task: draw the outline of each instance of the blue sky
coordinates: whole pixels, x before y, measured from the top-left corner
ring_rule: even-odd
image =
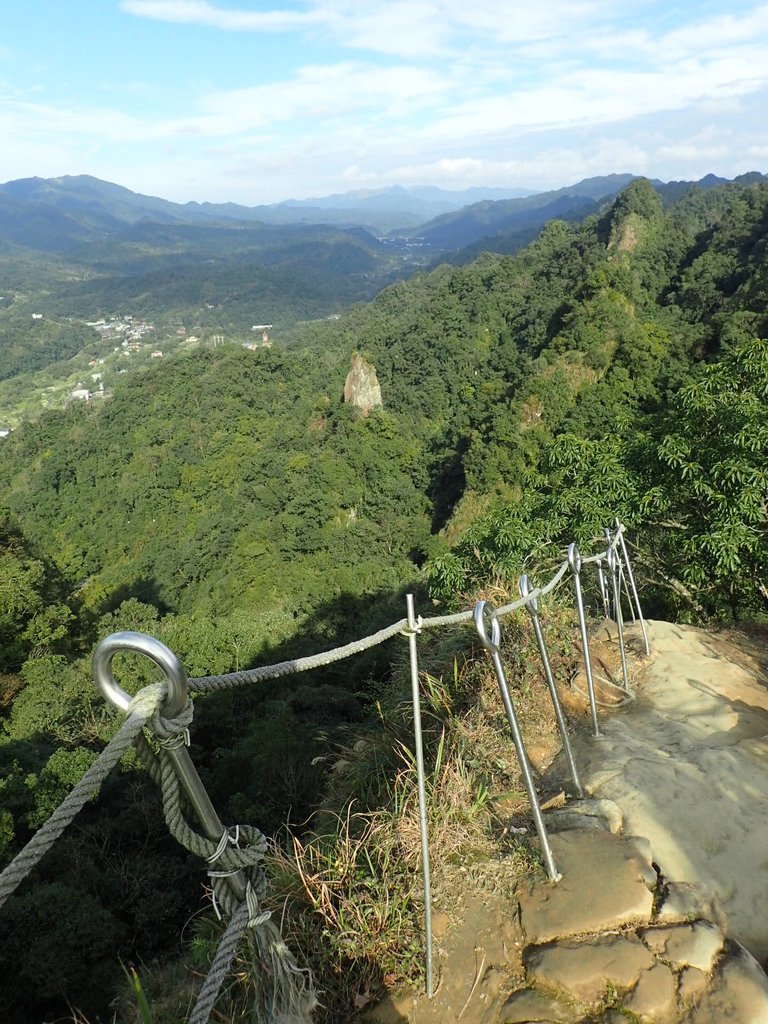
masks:
[[[451,189],[480,185],[549,189],[597,174],[628,171],[669,180],[768,169],[768,4],[734,0],[683,2],[648,0],[296,0],[273,4],[243,0],[26,0],[4,6],[0,29],[0,182],[22,177],[88,173],[147,194],[175,200],[236,201],[247,205],[393,185],[431,184]]]

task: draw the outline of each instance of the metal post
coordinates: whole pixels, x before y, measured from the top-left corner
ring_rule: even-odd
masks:
[[[633,624],[637,621],[637,617],[635,613],[634,603],[624,571],[623,561],[619,555],[619,586],[623,591],[626,596]]]
[[[621,597],[619,590],[617,602],[617,588],[614,584],[614,575],[617,573],[616,560],[612,562],[610,556],[612,552],[615,557],[615,550],[613,546],[613,537],[610,528],[605,527],[604,531],[607,548],[607,563],[611,580],[611,587],[609,596],[613,604],[612,617],[617,623],[621,612]]]
[[[550,694],[559,730],[562,738],[563,748],[577,795],[580,799],[584,795],[572,753],[565,720],[556,688],[543,632],[538,613],[538,599],[534,597],[527,601],[526,606],[532,621],[547,684]],[[532,592],[530,581],[527,575],[522,575],[519,582],[519,588],[522,597],[527,599]]]
[[[633,602],[624,574],[624,570],[623,561],[620,555],[617,555],[618,573],[618,586],[620,598],[623,590],[628,602],[630,614],[634,623],[636,620]],[[606,541],[612,546],[615,552],[617,549],[617,544],[623,540],[623,531],[618,517],[614,520],[615,530],[615,536],[612,536],[609,528],[605,528]]]
[[[185,670],[174,652],[153,637],[133,631],[123,631],[111,635],[104,639],[95,650],[92,663],[93,676],[97,686],[109,702],[124,711],[131,705],[132,697],[119,686],[114,678],[111,667],[114,656],[121,651],[133,651],[144,655],[157,664],[166,676],[168,692],[161,710],[164,718],[173,719],[182,709],[187,699],[187,678]],[[182,746],[178,748],[165,748],[182,786],[207,838],[216,842],[220,841],[225,830],[213,806],[186,748]],[[224,878],[238,900],[244,901],[246,893],[246,879],[241,870]]]
[[[605,618],[610,618],[610,611],[608,595],[604,571],[603,573],[602,563],[596,562],[599,587],[603,607],[603,611]]]
[[[486,601],[479,601],[474,610],[474,621],[481,641],[490,655],[496,674],[507,718],[511,729],[519,763],[541,845],[546,868],[549,878],[556,882],[562,877],[557,870],[541,812],[522,736],[512,702],[503,666],[500,658],[501,630],[492,605]],[[485,619],[486,614],[490,617],[492,635],[488,636]]]
[[[618,559],[616,553],[609,542],[607,550],[607,559],[612,583],[613,597],[618,635],[625,692],[630,692],[623,626],[623,616],[620,602],[618,572]],[[610,532],[606,531],[609,536]]]
[[[622,557],[627,570],[627,574],[635,601],[638,618],[640,622],[642,631],[646,655],[650,655],[650,648],[646,626],[642,612],[637,589],[632,568],[623,534],[623,531],[620,536],[620,541],[622,552]],[[621,525],[617,517],[616,522],[617,529]]]
[[[424,898],[426,953],[426,981],[428,998],[433,998],[433,964],[432,906],[426,799],[424,760],[420,701],[418,655],[416,638],[418,627],[414,611],[414,599],[412,594],[407,594],[406,599],[412,694],[414,721],[415,750],[417,773]]]
[[[584,656],[585,669],[587,680],[593,731],[595,738],[600,736],[598,721],[590,652],[580,576],[581,566],[581,557],[576,544],[572,543],[568,549],[568,558],[573,574],[578,616]]]

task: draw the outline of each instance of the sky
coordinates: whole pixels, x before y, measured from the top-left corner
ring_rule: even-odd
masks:
[[[696,179],[710,172],[726,177],[768,166],[768,4],[743,0],[440,0],[225,0],[27,0],[5,3],[0,26],[0,181],[86,173],[162,199],[256,204],[394,186],[432,185],[453,190],[477,185],[546,191],[601,173],[628,172],[669,180]]]

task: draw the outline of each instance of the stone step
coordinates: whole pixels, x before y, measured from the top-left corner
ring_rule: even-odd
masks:
[[[538,944],[556,939],[620,928],[630,924],[650,924],[652,914],[656,875],[646,851],[640,851],[632,838],[616,836],[608,832],[577,830],[550,836],[555,862],[563,877],[559,882],[534,884],[518,895],[523,935],[529,944]]]
[[[558,883],[538,882],[519,895],[520,924],[525,943],[523,958],[527,986],[512,993],[486,1018],[488,1024],[626,1024],[627,1019],[649,1024],[768,1024],[768,978],[755,958],[739,944],[728,940],[719,925],[726,926],[717,900],[700,885],[664,882],[655,872],[649,840],[581,829],[551,835],[554,857],[563,877]],[[708,914],[718,921],[703,919]]]

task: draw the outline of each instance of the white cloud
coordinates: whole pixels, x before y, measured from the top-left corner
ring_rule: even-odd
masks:
[[[654,46],[658,59],[665,60],[683,59],[687,56],[695,53],[722,52],[723,48],[730,48],[743,44],[749,44],[768,33],[768,5],[762,5],[742,15],[729,14],[715,17],[698,23],[692,22],[684,27],[663,35]]]
[[[633,22],[617,0],[541,0],[536,4],[499,4],[497,0],[402,0],[305,0],[300,8],[256,12],[217,5],[203,0],[123,0],[123,8],[134,14],[230,29],[286,31],[320,27],[341,45],[400,57],[386,69],[358,61],[297,68],[292,78],[220,94],[201,100],[201,115],[217,113],[203,122],[204,130],[223,131],[223,104],[231,102],[250,125],[284,121],[309,109],[326,121],[334,111],[346,117],[367,109],[380,120],[401,117],[407,122],[422,110],[433,109],[432,136],[447,138],[576,123],[598,123],[710,99],[721,102],[759,89],[768,79],[768,4],[746,12],[692,20],[686,27],[660,33]]]
[[[392,181],[410,185],[423,184],[437,184],[447,188],[460,188],[470,185],[482,185],[490,182],[522,187],[555,188],[592,176],[616,172],[646,173],[651,165],[650,155],[642,146],[629,142],[597,139],[589,149],[580,146],[545,145],[534,153],[529,153],[510,159],[496,159],[465,157],[445,158],[421,164],[404,164],[393,169],[388,176]]]
[[[120,6],[125,12],[154,20],[185,24],[194,24],[231,31],[285,32],[311,26],[325,19],[320,11],[303,12],[288,10],[264,11],[246,11],[223,7],[209,3],[205,0],[122,0]]]
[[[698,140],[690,140],[661,146],[655,151],[655,156],[658,160],[671,163],[684,164],[692,162],[706,162],[714,166],[719,165],[729,154],[731,148],[727,145],[702,145]]]
[[[355,62],[329,65],[312,65],[299,68],[292,79],[242,89],[214,92],[203,98],[201,107],[206,122],[214,131],[229,123],[234,131],[247,129],[249,125],[274,124],[295,119],[316,123],[350,119],[356,115],[380,118],[410,117],[421,108],[447,96],[449,82],[438,72],[409,65],[382,67]]]
[[[463,53],[477,51],[478,57],[489,48],[500,58],[505,48],[507,60],[518,56],[547,61],[567,55],[573,61],[587,56],[631,64],[641,58],[660,64],[747,44],[768,33],[768,5],[761,4],[747,11],[704,17],[705,8],[689,10],[685,25],[666,32],[653,32],[646,23],[653,9],[664,5],[636,0],[630,8],[619,0],[540,0],[536,4],[489,0],[403,0],[301,0],[295,5],[257,11],[200,0],[121,0],[121,9],[129,14],[160,21],[234,31],[300,33],[321,31],[341,46],[418,59],[440,54],[460,58]]]
[[[547,128],[606,123],[667,110],[679,110],[697,102],[709,100],[729,100],[758,91],[768,84],[768,49],[768,44],[750,48],[746,67],[741,58],[724,57],[709,61],[691,60],[664,69],[622,70],[607,68],[550,68],[539,84],[483,94],[455,104],[434,119],[426,131],[430,138],[455,139],[514,133]]]
[[[378,182],[378,176],[373,172],[369,171],[365,171],[356,164],[343,169],[341,176],[345,183],[357,186],[374,183]]]
[[[209,198],[203,183],[215,179],[240,191],[250,176],[255,188],[317,194],[353,185],[423,182],[549,185],[611,170],[659,171],[708,161],[725,170],[737,157],[757,161],[766,138],[759,98],[768,93],[768,4],[731,6],[730,13],[709,13],[718,5],[667,5],[655,0],[538,0],[536,4],[505,0],[276,0],[272,9],[255,0],[121,0],[121,10],[134,17],[233,33],[285,33],[278,61],[249,61],[229,89],[216,83],[217,60],[204,65],[212,81],[197,80],[192,88],[165,91],[162,109],[141,101],[141,90],[158,89],[152,67],[134,61],[124,83],[100,84],[78,107],[73,99],[32,102],[34,87],[0,89],[1,168],[25,167],[22,173],[47,173],[55,151],[77,172],[77,160],[92,152],[88,172],[122,181],[130,171],[136,183],[163,179],[172,191],[199,186],[198,198]],[[234,44],[231,37],[220,36],[222,51]],[[194,35],[208,46],[211,31]],[[185,36],[179,28],[178,47],[183,52]]]

